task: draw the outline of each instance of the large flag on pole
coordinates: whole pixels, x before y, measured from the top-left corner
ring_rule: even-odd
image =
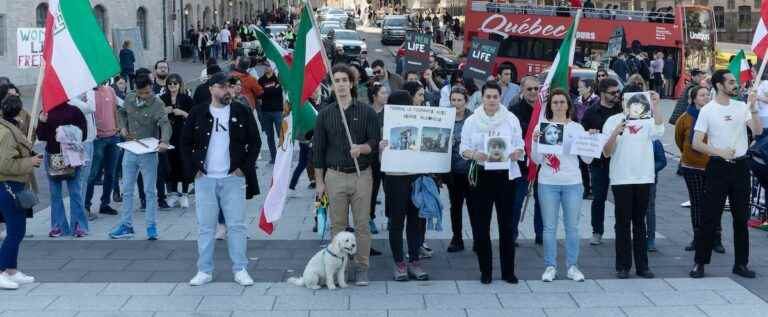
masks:
[[[768,1],[763,1],[761,5],[760,14],[760,18],[755,31],[751,47],[753,52],[759,57],[757,58],[763,59],[765,53],[768,48]]]
[[[747,61],[744,51],[740,50],[734,57],[731,61],[728,66],[729,71],[736,77],[738,86],[743,87],[746,82],[753,79],[752,71]]]
[[[304,136],[310,131],[314,129],[317,112],[308,100],[318,87],[328,71],[322,52],[322,47],[318,30],[314,23],[309,4],[305,4],[301,12],[294,52],[290,54],[279,46],[260,30],[256,30],[257,37],[264,51],[266,57],[276,66],[278,73],[278,78],[282,85],[290,103],[290,127],[283,123],[281,148],[276,157],[270,188],[261,211],[259,226],[266,234],[271,234],[274,229],[274,223],[281,217],[286,201],[290,176],[290,169],[295,138]]]
[[[532,155],[532,138],[533,132],[543,118],[544,111],[541,110],[546,104],[550,91],[557,88],[564,89],[567,93],[569,83],[570,71],[575,50],[576,32],[583,11],[579,10],[575,18],[564,37],[559,50],[550,68],[544,83],[540,89],[539,96],[534,107],[527,131],[525,133],[525,149],[529,159]],[[530,158],[528,161],[528,181],[534,180],[537,174],[536,164]]]
[[[90,1],[86,0],[50,0],[45,29],[45,39],[43,49],[43,55],[45,62],[44,77],[42,85],[42,98],[44,111],[48,112],[53,108],[89,90],[120,72],[119,65],[107,41],[92,12]]]

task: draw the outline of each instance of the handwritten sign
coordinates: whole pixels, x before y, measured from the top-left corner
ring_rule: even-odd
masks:
[[[17,28],[17,58],[16,60],[17,68],[23,69],[34,68],[39,68],[43,57],[43,48],[45,29],[43,28]]]
[[[575,135],[571,148],[570,154],[585,157],[600,158],[604,147],[608,139],[608,135],[598,133],[594,134],[590,134],[586,131],[581,134]]]
[[[475,37],[472,40],[467,60],[467,64],[464,71],[464,77],[475,79],[482,81],[486,81],[491,74],[498,51],[499,46],[499,42],[481,39]]]
[[[424,70],[429,67],[430,60],[429,59],[431,51],[431,44],[432,38],[430,35],[413,31],[407,31],[404,46],[405,50],[404,55],[405,60],[404,71],[414,70],[419,72]]]
[[[455,119],[455,108],[448,108],[413,106],[386,105],[384,112],[383,140],[387,141],[388,145],[382,152],[382,172],[427,173],[445,173],[450,171],[451,165],[452,136]]]

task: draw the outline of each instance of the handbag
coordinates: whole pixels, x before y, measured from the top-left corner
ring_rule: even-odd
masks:
[[[654,163],[654,167],[655,173],[657,173],[664,169],[667,165],[667,159],[665,153],[664,147],[660,140],[653,140]]]
[[[12,198],[19,209],[26,210],[31,209],[39,203],[39,199],[37,195],[32,191],[25,187],[22,191],[14,192],[6,182],[4,185],[7,192]]]
[[[76,172],[75,168],[66,164],[63,154],[59,153],[60,154],[50,154],[48,157],[48,173],[51,178],[56,181],[69,180],[74,178]]]

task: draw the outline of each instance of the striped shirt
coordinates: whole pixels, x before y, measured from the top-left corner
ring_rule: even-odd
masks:
[[[312,142],[314,167],[318,169],[332,168],[336,169],[341,168],[345,169],[354,168],[354,162],[350,153],[351,148],[346,134],[338,104],[334,102],[322,108],[318,114]],[[381,138],[381,127],[375,111],[370,107],[354,100],[351,105],[344,111],[349,128],[353,144],[368,144],[372,150],[371,154],[359,155],[358,160],[361,170],[371,165],[377,158],[374,150],[378,148],[378,144]]]

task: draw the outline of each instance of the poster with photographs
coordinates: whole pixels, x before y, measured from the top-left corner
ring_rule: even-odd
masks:
[[[386,105],[384,111],[383,140],[387,141],[388,145],[382,152],[382,172],[408,173],[445,173],[450,171],[451,165],[452,137],[456,109],[449,108],[391,105]]]
[[[510,157],[512,150],[511,138],[507,136],[486,136],[484,144],[484,151],[487,155],[487,159],[485,163],[485,170],[508,170],[510,167],[509,155]]]
[[[565,125],[560,123],[540,122],[539,127],[540,134],[537,143],[537,152],[545,154],[562,154],[563,152],[564,129]]]
[[[652,118],[651,103],[651,96],[650,92],[638,92],[634,93],[623,93],[623,108],[625,116],[629,120],[647,119]]]

